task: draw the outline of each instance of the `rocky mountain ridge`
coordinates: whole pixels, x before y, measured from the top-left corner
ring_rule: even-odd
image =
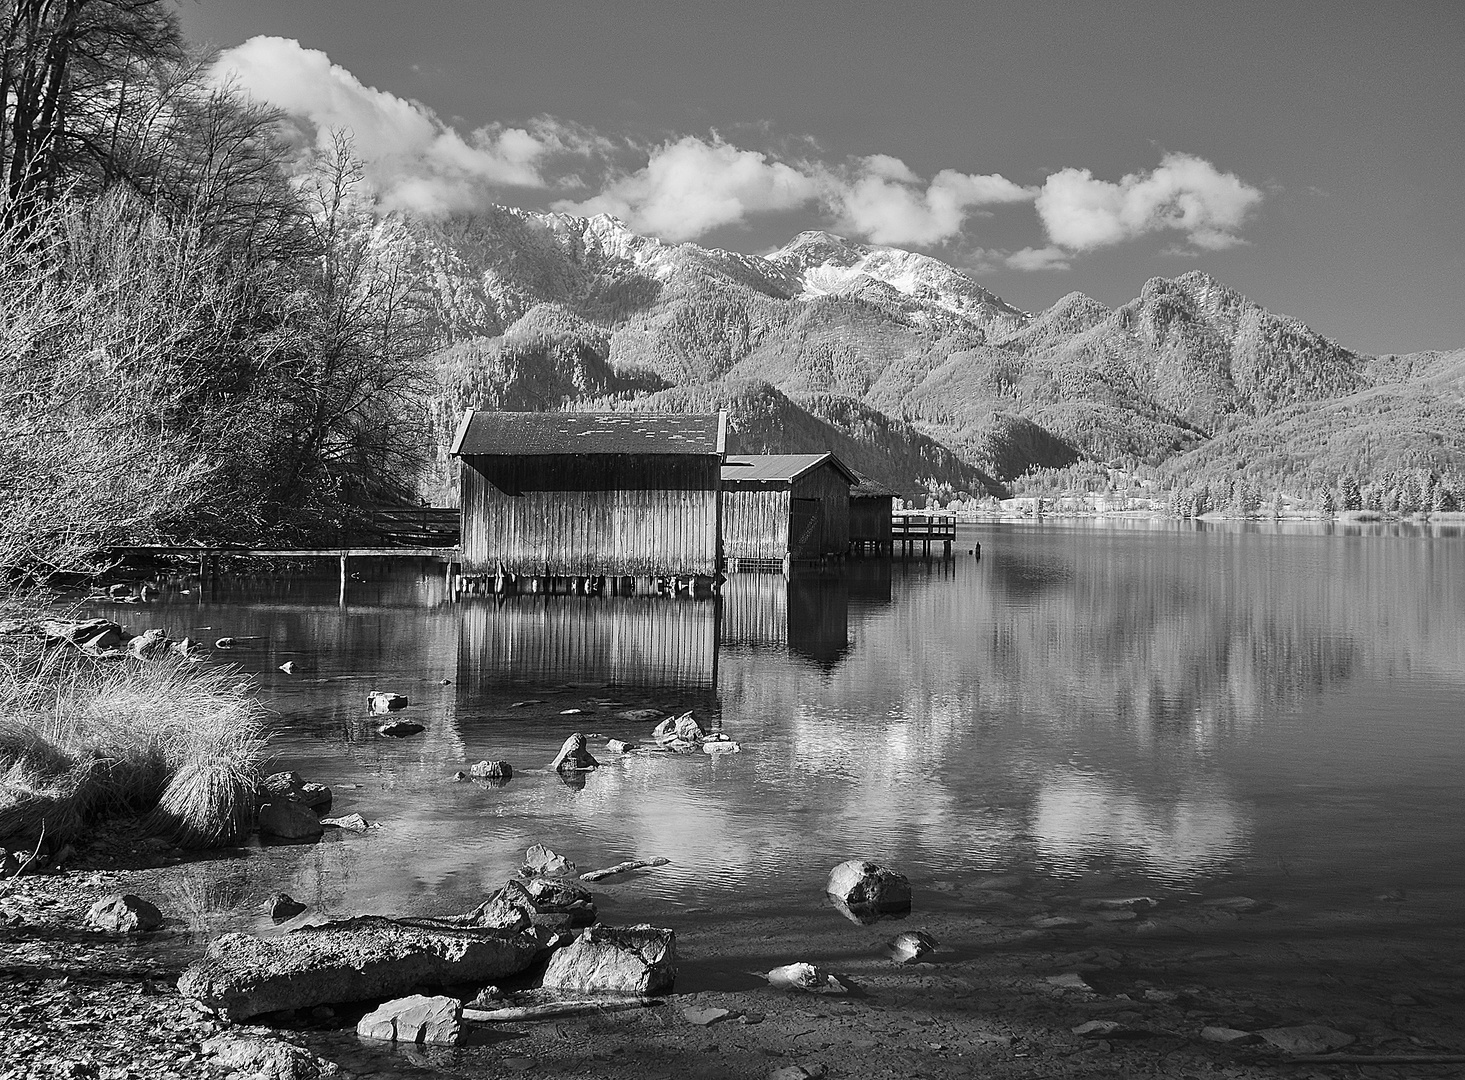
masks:
[[[1289,317],[1272,313],[1202,271],[1146,281],[1136,298],[1114,309],[1074,292],[1038,314],[1010,305],[962,271],[924,254],[853,242],[826,232],[805,232],[764,257],[639,236],[613,217],[541,214],[497,206],[480,215],[406,222],[412,259],[445,346],[439,357],[444,418],[465,405],[510,408],[732,408],[734,450],[808,451],[838,446],[854,465],[907,494],[936,491],[1002,494],[1027,471],[1094,459],[1159,468],[1181,484],[1189,471],[1215,469],[1216,446],[1232,447],[1226,467],[1258,472],[1260,482],[1309,487],[1370,464],[1339,459],[1350,439],[1333,437],[1360,415],[1367,421],[1375,466],[1451,469],[1465,463],[1465,434],[1457,382],[1428,357],[1370,357],[1353,352]],[[1248,444],[1275,450],[1245,460]]]

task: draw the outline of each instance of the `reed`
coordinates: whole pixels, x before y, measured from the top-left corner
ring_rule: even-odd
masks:
[[[142,817],[148,830],[185,846],[210,847],[240,839],[251,827],[265,739],[261,725],[262,710],[246,680],[234,671],[175,658],[100,662],[68,650],[54,648],[25,655],[13,652],[0,667],[0,842],[61,844],[75,839],[100,817]]]

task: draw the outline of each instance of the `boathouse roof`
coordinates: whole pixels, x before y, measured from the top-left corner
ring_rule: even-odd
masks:
[[[863,474],[856,473],[860,481],[850,489],[850,498],[894,498],[897,493],[878,481]]]
[[[722,455],[725,444],[725,414],[663,414],[620,412],[497,412],[469,409],[460,424],[450,452],[454,456],[593,455]]]
[[[859,477],[833,453],[813,454],[736,455],[728,457],[722,465],[721,478],[724,483],[743,481],[772,482],[791,482],[828,462],[852,484],[859,483]]]

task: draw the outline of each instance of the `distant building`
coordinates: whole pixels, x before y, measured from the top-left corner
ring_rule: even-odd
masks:
[[[860,478],[831,453],[820,454],[742,455],[727,458],[722,467],[723,552],[730,565],[750,561],[766,565],[845,554],[849,544],[849,490]]]
[[[869,477],[861,475],[859,482],[849,490],[849,538],[851,549],[874,554],[889,553],[892,549],[892,520],[895,492]]]
[[[719,568],[719,476],[726,440],[726,416],[619,413],[526,413],[468,410],[449,452],[460,461],[463,568],[464,575],[507,573],[537,577],[715,575]]]

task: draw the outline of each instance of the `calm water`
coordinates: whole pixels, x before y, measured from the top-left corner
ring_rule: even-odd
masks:
[[[260,635],[228,655],[256,677],[274,713],[277,762],[336,788],[335,813],[360,812],[382,829],[253,853],[220,878],[216,867],[197,910],[222,910],[280,887],[326,914],[465,910],[515,867],[528,844],[543,841],[586,868],[663,855],[673,864],[638,878],[636,894],[658,904],[713,905],[729,891],[776,906],[818,893],[833,862],[862,855],[896,864],[920,887],[1013,868],[1056,881],[1103,873],[1140,889],[1216,895],[1248,893],[1324,909],[1339,894],[1384,888],[1465,893],[1465,815],[1465,537],[1404,526],[1206,526],[1142,522],[1127,527],[1072,524],[966,527],[953,563],[854,564],[839,577],[735,576],[722,602],[566,598],[448,601],[434,566],[366,565],[341,605],[334,577],[228,578],[207,594],[183,580],[138,618],[199,638]],[[573,787],[541,769],[572,730],[644,741],[652,724],[620,720],[616,711],[647,706],[693,710],[743,745],[735,757],[600,757],[607,766]],[[404,692],[427,733],[401,741],[379,738],[363,704],[370,689]],[[508,759],[517,773],[504,788],[449,779],[480,757]]]

